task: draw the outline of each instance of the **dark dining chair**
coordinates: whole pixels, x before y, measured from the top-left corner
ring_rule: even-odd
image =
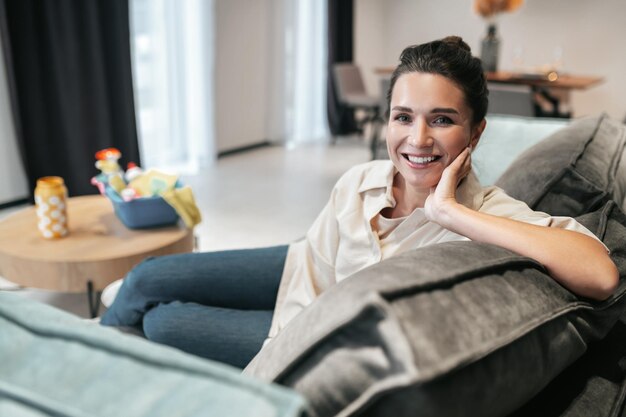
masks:
[[[368,94],[363,81],[360,69],[355,63],[334,63],[333,70],[339,101],[345,106],[356,111],[361,111],[363,117],[357,118],[357,127],[360,133],[364,132],[366,126],[370,125],[370,137],[368,138],[372,153],[372,159],[376,159],[381,128],[383,124],[383,120],[381,116],[381,98],[374,96]]]

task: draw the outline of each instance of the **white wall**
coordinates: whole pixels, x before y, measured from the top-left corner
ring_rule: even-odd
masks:
[[[2,50],[0,48],[0,204],[22,199],[28,197],[30,193],[28,187],[25,172],[18,151],[15,132],[12,116],[7,82]]]
[[[368,91],[371,94],[377,95],[381,93],[379,87],[379,76],[374,73],[375,68],[383,66],[390,66],[395,63],[395,59],[388,59],[387,55],[394,55],[388,53],[390,30],[388,27],[388,4],[390,4],[395,0],[388,0],[384,1],[376,0],[356,0],[354,3],[354,31],[353,54],[354,61],[360,65],[362,71],[362,75]]]
[[[591,2],[587,0],[562,0],[536,1],[528,0],[516,12],[499,15],[498,27],[502,41],[499,67],[504,70],[514,68],[514,51],[522,47],[524,66],[539,66],[552,61],[555,48],[562,47],[564,71],[580,75],[595,75],[604,77],[604,83],[588,90],[572,93],[572,105],[576,116],[595,114],[605,110],[611,116],[621,119],[626,115],[626,56],[623,52],[623,42],[626,37],[626,26],[623,22],[626,11],[626,3],[622,0],[605,0],[601,2]],[[375,67],[396,65],[399,54],[405,46],[421,43],[453,34],[462,36],[471,47],[475,54],[479,55],[479,43],[486,29],[484,21],[473,12],[471,0],[449,0],[427,1],[403,0],[355,0],[355,61],[362,65],[366,78],[367,87],[374,92],[378,92],[378,78],[372,73]]]
[[[265,102],[267,107],[266,116],[266,134],[265,139],[275,143],[284,143],[286,134],[285,108],[288,104],[286,98],[286,85],[287,69],[284,63],[287,56],[285,45],[285,35],[282,29],[284,28],[290,12],[288,0],[269,0],[270,5],[268,22],[268,29],[269,33],[268,42],[269,51],[264,59],[268,61],[267,66],[266,95]]]
[[[215,132],[217,151],[221,152],[238,148],[268,140],[267,133],[268,127],[267,122],[270,91],[268,91],[269,67],[273,41],[270,28],[272,4],[270,0],[217,0],[215,19],[216,26],[215,87]]]

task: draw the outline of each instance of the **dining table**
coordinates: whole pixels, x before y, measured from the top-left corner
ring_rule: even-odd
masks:
[[[531,87],[537,111],[537,116],[541,116],[565,118],[572,117],[569,108],[571,91],[583,91],[604,83],[604,78],[600,76],[571,74],[554,71],[529,72],[513,71],[496,71],[494,72],[485,72],[485,77],[488,83],[504,84]],[[375,73],[385,79],[390,77],[395,67],[379,67],[374,69]]]

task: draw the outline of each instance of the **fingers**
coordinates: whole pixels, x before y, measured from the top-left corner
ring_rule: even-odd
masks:
[[[469,148],[465,148],[455,159],[451,164],[444,169],[441,178],[437,185],[437,187],[443,195],[454,195],[455,190],[461,180],[467,176],[471,170],[471,160]]]
[[[471,170],[472,165],[471,162],[471,153],[468,147],[463,151],[465,154],[463,158],[464,159],[458,176],[459,180],[466,177],[469,173]]]
[[[455,185],[458,186],[461,180],[467,176],[471,170],[471,156],[469,148],[465,148],[455,159],[449,166],[444,169],[442,176],[442,180],[449,181]]]
[[[465,148],[455,159],[450,166],[454,168],[459,169],[464,166],[470,154],[469,149],[470,148]]]
[[[446,169],[450,172],[458,176],[463,177],[469,172],[469,168],[471,168],[471,160],[470,155],[469,148],[465,148]],[[465,175],[459,175],[463,173]]]

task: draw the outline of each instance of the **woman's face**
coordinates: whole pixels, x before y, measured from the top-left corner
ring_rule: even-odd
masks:
[[[472,128],[472,111],[466,103],[463,91],[454,83],[443,76],[429,73],[411,72],[398,77],[393,89],[390,104],[390,114],[387,135],[387,145],[390,158],[408,186],[414,189],[426,191],[437,185],[445,168],[468,146],[475,146],[484,128],[484,121],[478,126]]]

